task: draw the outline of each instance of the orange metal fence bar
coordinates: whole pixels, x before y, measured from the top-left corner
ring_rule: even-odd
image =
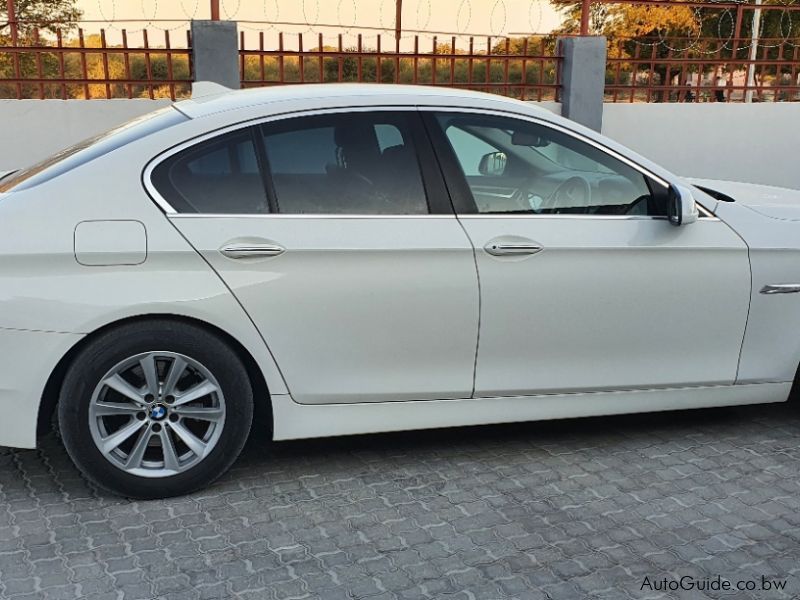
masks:
[[[554,45],[543,39],[535,46],[526,38],[521,47],[512,47],[510,39],[487,37],[484,41],[486,47],[477,51],[474,36],[465,41],[467,48],[457,48],[457,37],[451,34],[447,44],[441,44],[438,36],[431,36],[428,52],[420,51],[420,36],[415,35],[410,43],[414,48],[403,52],[397,40],[387,49],[380,34],[368,39],[357,33],[354,47],[344,48],[342,33],[336,36],[336,46],[325,46],[322,34],[316,34],[316,48],[306,48],[304,35],[299,33],[287,39],[284,33],[278,33],[277,49],[265,48],[262,31],[252,49],[248,47],[245,32],[240,32],[240,64],[241,86],[246,87],[294,83],[351,82],[401,82],[480,89],[521,98],[553,98],[560,85],[558,78],[559,57],[555,55]],[[277,74],[263,66],[267,60],[277,65]],[[293,65],[291,72],[284,68],[285,63]],[[394,73],[386,73],[387,68],[394,68]],[[329,60],[333,68],[325,68]]]
[[[130,47],[127,29],[119,29],[120,44],[110,44],[105,29],[100,29],[99,34],[88,38],[82,28],[78,28],[75,34],[66,39],[60,28],[49,34],[37,28],[26,27],[24,31],[15,27],[8,46],[0,46],[0,54],[9,57],[12,70],[9,76],[0,76],[0,97],[25,98],[95,98],[134,97],[134,90],[143,92],[147,98],[155,98],[157,93],[175,99],[180,95],[188,94],[191,81],[191,59],[190,38],[187,31],[187,48],[173,48],[169,30],[163,30],[163,46],[151,47],[147,30],[142,30],[142,47]],[[185,67],[181,76],[176,75],[176,58],[181,58]],[[139,62],[144,67],[137,75],[133,74],[132,60]],[[157,74],[154,69],[154,56],[160,65]],[[22,69],[23,61],[27,68]]]

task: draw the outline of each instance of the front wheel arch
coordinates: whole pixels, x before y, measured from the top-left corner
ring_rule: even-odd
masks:
[[[253,356],[238,340],[222,329],[199,319],[171,314],[145,314],[118,320],[104,325],[79,340],[59,361],[49,376],[44,388],[40,402],[37,420],[37,437],[41,437],[51,431],[64,379],[75,358],[89,342],[98,336],[121,326],[139,322],[151,322],[155,321],[187,323],[198,326],[215,335],[228,344],[245,366],[253,392],[255,414],[253,431],[267,427],[270,440],[274,431],[272,405],[268,386],[263,373]]]

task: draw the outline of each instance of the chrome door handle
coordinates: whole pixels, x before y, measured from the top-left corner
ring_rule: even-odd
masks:
[[[229,258],[236,259],[259,257],[267,257],[281,255],[286,249],[276,244],[263,244],[239,243],[226,245],[219,249],[220,253]]]
[[[484,250],[488,253],[494,256],[525,255],[535,254],[543,250],[543,247],[533,242],[512,242],[490,241],[484,246]]]
[[[761,294],[779,294],[800,293],[800,284],[769,284],[762,287],[760,291]]]

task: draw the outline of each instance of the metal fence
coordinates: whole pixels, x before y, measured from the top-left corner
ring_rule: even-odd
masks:
[[[328,43],[322,34],[311,35],[278,33],[274,47],[270,47],[264,32],[248,35],[241,30],[239,56],[242,87],[299,83],[362,82],[421,84],[475,89],[528,100],[557,100],[559,85],[559,58],[555,52],[555,42],[552,37],[532,36],[520,39],[468,36],[425,36],[415,35],[404,42],[392,36],[388,41],[380,34],[370,35],[354,34],[354,44],[346,45],[341,33]]]
[[[191,82],[191,40],[188,30],[183,34],[178,49],[169,30],[159,31],[153,44],[153,33],[144,29],[136,32],[137,43],[131,44],[128,29],[114,30],[115,43],[109,43],[106,29],[100,29],[99,33],[87,35],[81,27],[75,30],[47,29],[16,22],[7,40],[0,39],[0,98],[76,99],[107,98],[176,98],[189,95]]]
[[[699,39],[686,48],[686,39],[630,38],[610,39],[605,100],[611,102],[733,102],[747,100],[764,102],[800,100],[800,46],[782,44],[782,39],[762,38],[755,59],[743,58],[739,49],[750,43],[750,39]]]
[[[800,101],[800,4],[795,0],[777,0],[769,4],[720,1],[622,0],[592,0],[591,7],[682,11],[688,22],[684,36],[665,36],[657,31],[638,36],[609,34],[605,98],[608,102],[677,102]]]
[[[555,33],[517,33],[501,35],[464,34],[459,22],[471,0],[461,0],[451,20],[458,34],[401,28],[402,0],[381,0],[396,7],[393,28],[350,25],[267,21],[239,21],[239,77],[242,87],[347,81],[421,84],[475,89],[530,100],[559,100],[561,62],[556,41],[559,35],[606,34],[608,41],[605,94],[606,102],[800,101],[800,0],[752,0],[758,4],[728,0],[582,0],[565,13],[565,21]],[[146,28],[132,32],[123,22],[101,21],[76,24],[27,23],[14,17],[15,0],[0,0],[7,5],[8,23],[0,27],[0,98],[180,98],[189,94],[192,77],[191,41],[186,19],[142,19]],[[687,15],[683,36],[660,34],[659,24],[635,34],[615,27],[629,10],[629,23],[647,22],[658,10]],[[204,3],[212,19],[220,19],[220,0]],[[490,14],[508,14],[503,0],[495,0]]]

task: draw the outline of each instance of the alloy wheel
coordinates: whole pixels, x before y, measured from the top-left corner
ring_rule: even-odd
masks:
[[[207,456],[217,444],[225,423],[225,400],[220,386],[211,372],[198,361],[180,353],[155,351],[138,354],[120,362],[109,370],[94,390],[88,412],[91,435],[98,450],[113,465],[132,475],[147,477],[166,477],[189,470]]]

